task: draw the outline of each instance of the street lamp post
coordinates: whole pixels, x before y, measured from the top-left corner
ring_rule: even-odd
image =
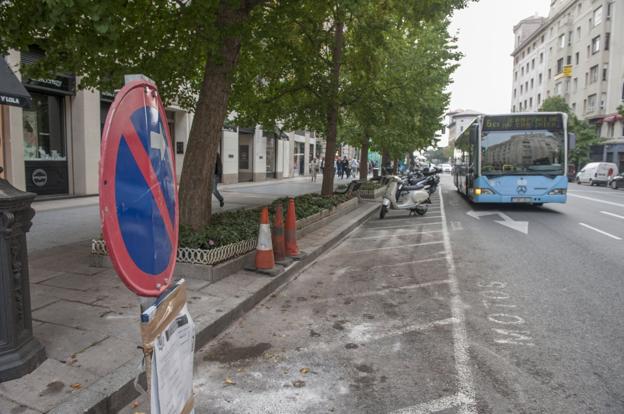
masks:
[[[34,211],[30,206],[36,194],[21,191],[13,187],[5,179],[0,179],[0,382],[18,378],[32,371],[47,358],[43,345],[33,336],[31,311],[28,260],[26,237],[31,225]]]

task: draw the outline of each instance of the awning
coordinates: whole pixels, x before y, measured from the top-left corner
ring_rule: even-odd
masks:
[[[4,59],[0,57],[0,105],[6,105],[22,107],[31,107],[31,97],[22,84],[17,78]]]
[[[621,115],[617,114],[613,114],[605,117],[602,121],[608,123],[613,123],[624,119]]]

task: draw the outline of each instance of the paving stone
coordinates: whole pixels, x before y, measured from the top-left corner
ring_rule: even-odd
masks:
[[[188,290],[192,291],[196,291],[201,289],[209,285],[210,283],[209,281],[193,278],[185,278],[187,285]]]
[[[230,276],[215,283],[213,283],[200,290],[200,292],[214,296],[223,298],[230,297],[244,297],[250,292],[248,288],[242,287],[232,282],[233,275]],[[266,279],[266,276],[255,275],[250,273],[250,276],[255,277],[259,279]]]
[[[109,335],[133,341],[139,341],[139,315],[133,311],[120,312],[101,307],[75,302],[70,302],[62,300],[33,312],[33,318],[45,322],[86,330],[100,331]]]
[[[80,302],[91,304],[106,296],[95,290],[81,291],[39,284],[31,284],[31,308],[34,310],[38,310],[50,304],[59,300],[64,300]]]
[[[7,399],[0,397],[0,413],[5,414],[40,414],[41,412],[32,409],[24,405],[17,404]]]
[[[56,270],[37,267],[30,265],[29,268],[29,277],[30,283],[38,283],[44,281],[65,272],[60,272]]]
[[[70,359],[70,356],[88,348],[92,345],[105,339],[107,334],[97,331],[86,331],[57,325],[48,323],[40,323],[33,328],[35,337],[45,346],[46,352],[49,358],[53,358],[60,361],[66,361]]]
[[[138,343],[128,341],[113,337],[109,337],[97,343],[77,354],[73,366],[85,369],[100,377],[107,375],[115,370],[122,365],[131,360],[137,360],[137,365],[142,356],[142,351],[137,348]]]
[[[196,324],[207,319],[212,319],[221,315],[230,309],[223,306],[224,304],[224,299],[218,297],[205,294],[198,292],[188,292],[187,298],[188,308],[190,313]]]
[[[84,275],[77,274],[73,273],[62,273],[41,283],[42,285],[51,286],[67,289],[75,290],[86,291],[93,288],[93,281],[91,277]]]
[[[53,359],[48,359],[33,372],[19,379],[0,384],[0,395],[10,399],[20,404],[45,412],[55,407],[75,393],[81,391],[70,387],[75,384],[79,384],[81,388],[85,388],[97,379],[95,375],[85,370],[63,364]]]

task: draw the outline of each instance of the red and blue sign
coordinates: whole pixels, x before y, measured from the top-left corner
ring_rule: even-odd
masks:
[[[100,213],[104,238],[110,258],[119,276],[128,288],[138,295],[152,297],[159,296],[171,283],[176,260],[179,221],[175,161],[166,115],[156,87],[153,83],[141,80],[131,82],[118,92],[108,114],[103,132],[100,168]]]

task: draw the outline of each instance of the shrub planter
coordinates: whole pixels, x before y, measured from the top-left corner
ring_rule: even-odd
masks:
[[[257,239],[250,239],[208,250],[187,248],[179,248],[177,252],[177,261],[174,276],[181,278],[192,278],[215,282],[231,274],[241,270],[248,264],[253,263]],[[358,198],[353,198],[335,207],[322,211],[297,221],[297,234],[299,238],[356,209],[359,202]],[[93,239],[91,246],[91,265],[95,267],[112,267],[104,241]]]
[[[360,187],[359,193],[359,197],[363,199],[377,199],[382,197],[386,190],[387,186],[383,186],[375,189],[361,189]]]

